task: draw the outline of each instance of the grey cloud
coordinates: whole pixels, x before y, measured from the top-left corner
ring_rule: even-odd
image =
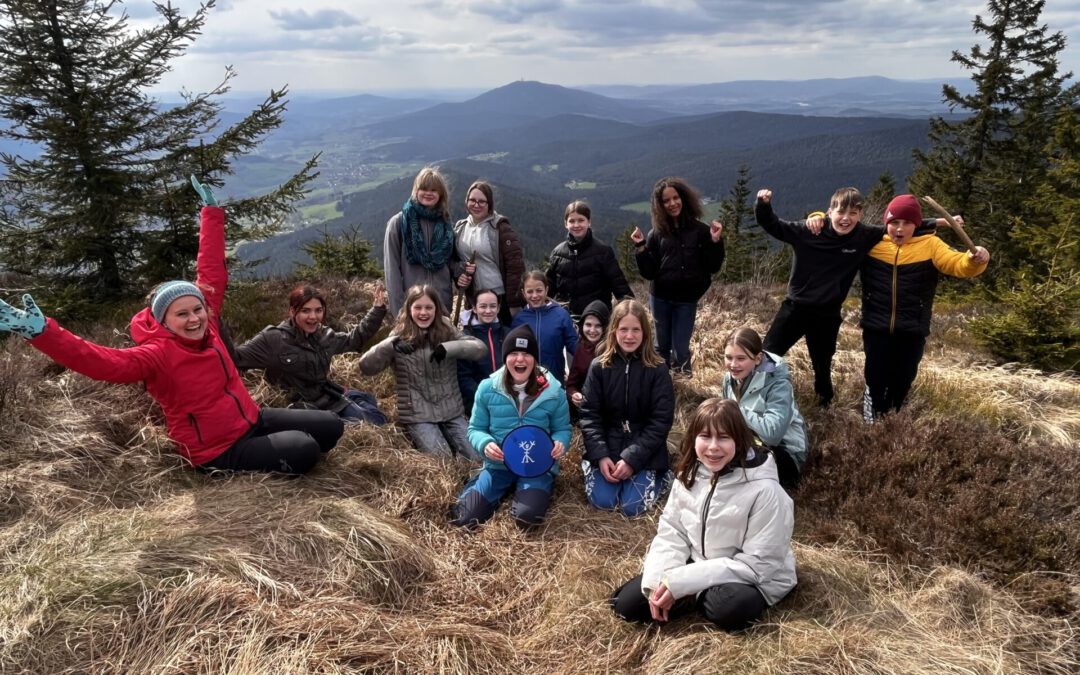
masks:
[[[505,0],[501,2],[492,2],[488,0],[470,0],[463,3],[463,8],[473,13],[488,16],[498,21],[515,24],[524,22],[536,15],[547,15],[562,11],[566,8],[566,4],[560,0]]]
[[[294,10],[269,11],[270,16],[286,31],[309,30],[324,30],[358,25],[362,21],[342,10],[323,9],[310,13],[302,9]]]
[[[241,35],[232,35],[227,38],[212,41],[208,39],[196,41],[191,48],[191,52],[210,53],[245,53],[268,52],[284,53],[302,51],[353,52],[376,52],[385,48],[395,49],[403,46],[417,44],[418,38],[413,34],[387,32],[369,26],[358,26],[344,29],[313,31],[309,36],[294,32],[272,35],[249,34]]]

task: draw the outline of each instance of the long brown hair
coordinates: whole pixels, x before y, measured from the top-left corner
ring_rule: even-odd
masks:
[[[653,227],[660,235],[668,236],[678,230],[689,226],[700,220],[703,214],[700,194],[683,179],[676,177],[665,177],[655,184],[651,198],[651,214]],[[669,215],[663,205],[663,191],[667,188],[674,188],[682,201],[682,209],[677,220]]]
[[[722,433],[731,437],[735,444],[735,453],[731,463],[745,468],[748,450],[755,447],[755,435],[746,422],[738,404],[730,399],[710,398],[701,403],[693,414],[680,444],[674,470],[677,479],[688,488],[692,487],[695,481],[697,470],[696,438],[703,430],[708,430],[714,434]]]
[[[432,285],[424,284],[412,286],[406,294],[402,309],[399,312],[393,332],[414,347],[420,347],[425,345],[433,347],[454,338],[454,329],[448,317],[440,296],[437,290]],[[429,329],[421,329],[411,318],[411,308],[416,301],[425,296],[434,303],[436,316]]]
[[[621,320],[628,316],[632,316],[638,319],[642,328],[642,342],[635,353],[639,356],[646,367],[655,367],[665,362],[655,351],[651,317],[643,304],[633,299],[625,299],[617,303],[613,308],[605,336],[603,346],[597,357],[602,367],[610,367],[620,350],[617,340],[616,331]]]

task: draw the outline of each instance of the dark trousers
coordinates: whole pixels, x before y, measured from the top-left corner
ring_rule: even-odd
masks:
[[[764,339],[764,350],[784,356],[800,338],[805,338],[814,373],[814,389],[822,406],[828,406],[834,394],[831,376],[831,363],[836,350],[839,330],[842,323],[841,307],[818,307],[795,304],[791,299],[785,299],[774,318]]]
[[[222,454],[198,468],[202,470],[276,472],[290,474],[302,474],[312,470],[321,455],[334,447],[344,432],[344,423],[338,415],[330,411],[266,408],[261,410],[256,426]]]
[[[926,337],[917,333],[894,333],[864,330],[863,335],[865,358],[864,375],[870,407],[863,412],[875,417],[901,408],[916,377],[924,351]]]
[[[669,612],[669,618],[673,619],[686,614],[695,609],[701,611],[707,619],[722,629],[728,631],[744,630],[761,618],[768,606],[767,602],[755,586],[747,584],[729,583],[711,587],[695,597],[690,596],[677,600]],[[612,595],[609,602],[616,615],[628,621],[647,623],[653,622],[647,598],[643,594],[641,588],[641,578],[640,574],[624,584]]]
[[[691,357],[690,344],[696,320],[697,302],[674,302],[650,295],[650,301],[653,317],[657,352],[670,366],[673,371],[679,371],[689,374],[691,370]]]

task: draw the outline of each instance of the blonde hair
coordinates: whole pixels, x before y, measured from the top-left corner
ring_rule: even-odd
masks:
[[[426,166],[419,171],[414,180],[411,195],[413,199],[417,199],[417,192],[422,189],[426,191],[433,191],[439,194],[439,200],[435,208],[441,211],[445,220],[449,220],[450,216],[449,207],[449,192],[446,181],[436,166]]]
[[[665,362],[655,350],[651,317],[643,304],[633,299],[624,299],[615,305],[612,311],[602,349],[596,358],[602,367],[610,367],[620,350],[617,340],[617,328],[622,319],[632,316],[639,320],[642,330],[642,342],[636,351],[646,367],[657,367]]]

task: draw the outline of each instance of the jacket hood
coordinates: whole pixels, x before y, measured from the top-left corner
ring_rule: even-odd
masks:
[[[594,300],[586,306],[578,322],[579,333],[583,334],[583,329],[584,321],[587,316],[595,316],[603,326],[606,333],[610,317],[610,310],[604,302],[600,300]]]
[[[767,351],[763,351],[764,357],[761,363],[754,370],[755,373],[761,372],[767,375],[775,374],[781,376],[786,376],[790,377],[790,369],[782,357],[776,354]]]
[[[543,314],[548,312],[561,305],[557,302],[549,298],[547,303],[538,308],[527,305],[521,309],[522,312],[538,314]]]
[[[552,376],[548,370],[537,362],[536,368],[539,369],[543,378],[543,383],[540,391],[536,396],[535,400],[539,401],[555,395],[559,395],[563,390],[562,385]],[[506,366],[503,365],[492,373],[488,378],[491,382],[492,388],[512,398],[516,398],[514,394],[506,389],[504,385],[504,378]]]
[[[748,455],[746,468],[730,465],[720,472],[717,482],[717,486],[760,480],[771,480],[779,483],[777,466],[772,452],[763,452],[759,449],[752,457]],[[697,480],[712,481],[712,473],[699,462],[697,466]]]
[[[505,217],[493,210],[490,214],[480,221],[473,221],[472,216],[470,215],[456,222],[454,228],[456,230],[467,225],[486,225],[493,228],[497,226],[498,222]]]
[[[473,309],[466,309],[461,312],[460,318],[462,327],[465,328],[477,327],[497,329],[502,325],[497,317],[491,324],[485,324],[481,322]]]
[[[148,306],[135,314],[130,321],[129,328],[132,338],[137,345],[145,344],[153,340],[170,340],[189,349],[200,349],[205,346],[212,334],[214,322],[208,319],[207,327],[202,339],[196,341],[180,337],[168,329],[154,318]]]

